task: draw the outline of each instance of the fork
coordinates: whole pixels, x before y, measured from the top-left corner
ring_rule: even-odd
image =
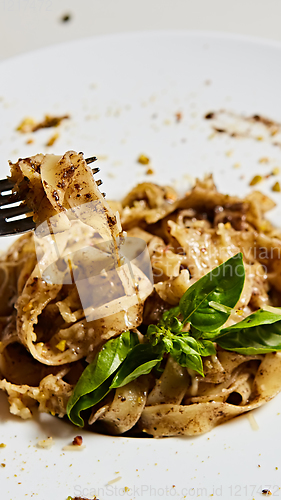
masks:
[[[26,232],[35,229],[35,224],[31,215],[21,219],[22,216],[27,214],[31,211],[21,198],[18,193],[11,193],[14,184],[8,179],[2,179],[0,182],[0,236],[9,236]],[[87,164],[91,164],[97,160],[96,156],[85,159]],[[100,171],[99,167],[91,169],[94,175]],[[97,180],[96,183],[99,187],[102,183],[102,180]],[[102,193],[104,197],[106,193]]]

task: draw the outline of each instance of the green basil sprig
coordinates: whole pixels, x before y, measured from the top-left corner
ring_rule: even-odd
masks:
[[[281,309],[272,307],[270,311],[260,309],[241,321],[229,327],[222,328],[239,300],[245,280],[245,271],[241,253],[238,253],[200,279],[187,290],[177,306],[164,313],[158,325],[149,325],[143,343],[139,343],[137,334],[132,332],[124,332],[117,338],[109,340],[103,347],[92,363],[87,366],[77,383],[67,406],[67,415],[74,424],[83,426],[84,422],[80,412],[90,408],[102,400],[111,390],[125,385],[142,375],[149,374],[154,367],[161,372],[161,362],[168,353],[182,366],[189,368],[204,376],[202,357],[216,354],[215,342],[224,349],[246,354],[256,354],[272,352],[281,350]]]
[[[197,341],[187,333],[182,332],[174,333],[170,328],[166,326],[163,317],[161,322],[157,325],[150,325],[147,330],[146,337],[151,345],[158,348],[159,352],[162,352],[162,356],[166,353],[168,353],[182,366],[190,368],[203,375],[203,366],[201,357],[197,343]],[[170,318],[166,316],[168,325],[169,324]]]

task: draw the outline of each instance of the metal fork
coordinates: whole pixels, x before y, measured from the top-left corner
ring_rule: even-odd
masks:
[[[21,199],[18,193],[10,193],[15,185],[8,179],[0,180],[0,236],[9,236],[29,231],[35,229],[35,224],[31,215],[22,219],[20,217],[31,212],[31,211],[26,204],[23,199]],[[85,159],[87,164],[91,164],[97,160],[96,156]],[[100,171],[99,167],[92,169],[94,175]],[[102,180],[97,180],[96,182],[98,186],[102,184]],[[104,197],[106,193],[102,193]]]

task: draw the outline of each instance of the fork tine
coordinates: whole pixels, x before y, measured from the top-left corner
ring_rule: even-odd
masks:
[[[2,208],[0,212],[1,217],[5,219],[7,219],[18,216],[23,215],[29,212],[30,212],[26,204],[21,204],[19,205],[14,207],[6,208]]]
[[[16,193],[4,195],[3,196],[0,192],[0,207],[7,205],[9,205],[15,202],[17,202],[21,201],[18,194]]]
[[[26,217],[28,218],[17,220],[18,221],[6,222],[0,221],[0,235],[2,236],[6,236],[14,234],[21,233],[35,229],[35,224],[32,217]]]
[[[97,157],[93,156],[94,157],[90,157],[86,159],[85,160],[88,165],[89,164],[94,162],[97,161]]]
[[[1,180],[0,181],[0,192],[3,192],[11,190],[13,187],[14,183],[12,182],[8,179],[3,179]]]

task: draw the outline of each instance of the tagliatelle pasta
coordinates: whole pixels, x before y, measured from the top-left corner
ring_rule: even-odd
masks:
[[[11,173],[16,189],[24,195],[38,225],[37,234],[29,233],[20,237],[0,260],[1,285],[0,290],[0,388],[8,394],[11,413],[29,419],[37,406],[40,411],[63,417],[67,414],[67,405],[81,375],[108,341],[128,330],[134,331],[141,343],[145,343],[147,325],[159,323],[164,312],[176,306],[186,291],[203,276],[239,252],[243,253],[245,280],[239,301],[227,319],[226,327],[233,325],[258,309],[281,305],[281,233],[264,218],[265,212],[273,207],[273,202],[258,191],[243,199],[218,193],[211,176],[197,182],[193,189],[182,198],[171,188],[148,183],[139,184],[118,205],[118,215],[113,212],[116,203],[105,202],[82,155],[69,151],[63,157],[40,155],[11,164]],[[281,352],[246,354],[229,351],[217,346],[216,355],[202,357],[204,375],[181,365],[170,355],[164,356],[160,369],[145,373],[124,385],[111,390],[87,412],[87,428],[115,434],[144,433],[154,436],[194,435],[209,431],[214,426],[266,403],[281,390]],[[154,286],[133,259],[132,266],[116,266],[124,298],[117,298],[105,277],[112,269],[104,271],[104,259],[109,247],[102,247],[104,241],[120,240],[125,237],[141,239],[147,244],[154,281]],[[89,300],[85,309],[80,283],[68,280],[76,271],[81,283],[86,276],[92,287],[83,292],[97,296],[103,291],[109,299],[104,303],[96,301],[94,308]],[[135,291],[129,293],[131,270],[137,283]],[[87,209],[89,201],[94,203],[95,210]],[[98,309],[105,312],[103,316],[94,315]],[[66,265],[69,254],[71,258],[70,268]],[[84,247],[91,249],[85,254]],[[53,252],[55,246],[60,254]]]

